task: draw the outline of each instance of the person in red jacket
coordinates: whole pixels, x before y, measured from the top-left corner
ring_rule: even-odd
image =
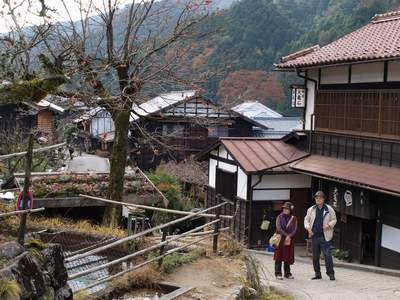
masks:
[[[285,202],[282,208],[282,213],[277,217],[276,222],[276,232],[281,235],[281,239],[278,247],[276,247],[274,255],[275,265],[275,275],[277,279],[282,280],[282,261],[284,264],[284,274],[285,278],[292,279],[294,278],[291,272],[290,265],[294,264],[294,245],[293,238],[297,230],[297,218],[293,214],[294,205],[290,202]]]

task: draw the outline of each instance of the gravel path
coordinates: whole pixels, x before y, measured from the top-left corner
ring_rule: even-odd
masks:
[[[309,280],[313,275],[313,269],[312,264],[305,262],[296,262],[292,267],[292,272],[295,278],[294,280],[276,280],[274,276],[274,266],[272,256],[259,254],[251,254],[261,262],[269,279],[271,279],[271,285],[278,289],[292,294],[297,299],[340,300],[370,300],[383,299],[387,300],[400,299],[400,278],[368,272],[341,268],[335,268],[336,276],[337,281],[329,281],[326,275],[323,273],[323,279],[315,281]],[[320,270],[324,273],[324,267]]]
[[[67,169],[68,171],[77,172],[85,172],[89,171],[96,172],[109,172],[110,168],[109,162],[107,158],[104,158],[99,156],[83,153],[82,156],[74,156],[73,160],[68,161]]]

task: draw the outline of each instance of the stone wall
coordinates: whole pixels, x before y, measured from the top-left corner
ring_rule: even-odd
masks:
[[[0,278],[4,278],[14,280],[21,286],[21,299],[41,299],[46,296],[46,299],[65,300],[72,300],[73,296],[72,292],[67,282],[68,275],[64,263],[64,257],[60,245],[56,244],[49,244],[43,249],[33,247],[25,248],[15,242],[10,242],[0,245],[0,257],[8,261],[5,267],[0,270]]]

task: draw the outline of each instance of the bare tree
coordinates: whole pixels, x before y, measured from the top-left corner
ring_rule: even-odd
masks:
[[[59,86],[68,80],[61,72],[56,72],[55,63],[43,54],[39,54],[37,50],[50,32],[52,27],[47,18],[47,8],[42,0],[41,10],[36,12],[32,1],[28,0],[20,0],[16,1],[2,0],[0,2],[1,7],[0,12],[2,19],[5,23],[7,32],[0,34],[0,104],[17,104],[23,102],[36,102],[43,98],[50,92],[54,92]],[[39,23],[36,25],[27,23],[27,20],[32,17],[36,17]],[[40,71],[40,65],[43,65]]]
[[[49,52],[56,56],[65,49],[71,50],[71,54],[64,62],[64,70],[79,83],[81,97],[92,105],[101,106],[110,112],[115,125],[115,135],[111,161],[111,170],[108,194],[109,199],[121,201],[123,194],[123,184],[127,155],[129,122],[132,106],[142,102],[147,90],[158,90],[173,86],[193,87],[192,76],[180,68],[180,63],[191,49],[194,40],[206,37],[205,33],[198,32],[197,27],[208,15],[208,0],[186,0],[182,2],[146,0],[134,0],[123,8],[120,0],[104,0],[99,6],[97,1],[76,1],[80,12],[79,20],[71,13],[72,9],[65,0],[59,0],[69,18],[69,22],[59,23],[46,42]],[[103,225],[116,226],[120,219],[120,206],[108,205],[103,218]]]

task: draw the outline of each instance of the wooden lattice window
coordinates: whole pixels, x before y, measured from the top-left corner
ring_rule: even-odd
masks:
[[[379,91],[318,91],[316,95],[315,112],[315,128],[326,130],[351,132],[357,134],[400,138],[400,91],[396,90],[388,91],[384,89]]]

